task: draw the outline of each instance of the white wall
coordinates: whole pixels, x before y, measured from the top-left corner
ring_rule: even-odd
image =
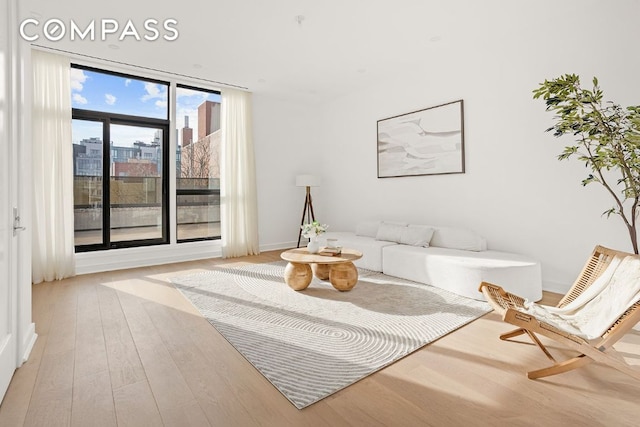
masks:
[[[315,152],[319,144],[319,128],[318,115],[314,107],[307,105],[301,105],[269,96],[254,94],[253,99],[254,133],[258,191],[259,225],[259,237],[261,250],[265,250],[290,247],[296,245],[305,197],[305,189],[295,186],[295,176],[299,174],[321,174],[321,155]],[[315,188],[311,195],[315,196]]]
[[[583,189],[580,183],[587,171],[578,161],[560,162],[555,159],[570,139],[559,140],[543,131],[552,124],[552,114],[545,112],[543,101],[533,101],[531,92],[542,80],[566,73],[578,73],[587,84],[594,75],[598,76],[607,98],[625,104],[640,104],[640,60],[634,53],[640,30],[635,21],[640,9],[640,2],[630,0],[614,2],[616,7],[606,2],[556,2],[548,7],[532,2],[513,2],[495,10],[496,22],[473,22],[474,10],[467,9],[459,18],[468,22],[468,31],[463,34],[449,34],[438,43],[416,40],[416,57],[398,67],[397,74],[382,80],[366,90],[348,94],[324,106],[321,111],[324,184],[316,205],[326,213],[322,219],[334,229],[352,229],[359,219],[400,219],[418,223],[464,227],[475,230],[487,238],[491,249],[511,251],[532,256],[542,261],[544,289],[566,291],[596,243],[631,251],[627,231],[619,217],[603,218],[599,214],[612,206],[612,200],[597,183]],[[464,99],[466,174],[377,179],[376,167],[376,120],[436,105],[459,99]],[[462,57],[451,54],[464,45],[470,53]],[[474,7],[491,7],[484,2]]]

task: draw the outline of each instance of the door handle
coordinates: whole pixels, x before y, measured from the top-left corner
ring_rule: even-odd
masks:
[[[26,227],[20,225],[20,219],[19,212],[17,207],[14,207],[13,210],[14,217],[13,226],[13,235],[15,238],[17,231],[22,231],[26,230]]]

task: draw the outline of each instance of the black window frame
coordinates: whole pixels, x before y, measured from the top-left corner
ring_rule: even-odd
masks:
[[[106,112],[76,108],[72,108],[72,119],[101,122],[103,127],[102,144],[103,165],[102,176],[102,244],[75,245],[75,253],[83,252],[100,251],[114,249],[149,246],[166,244],[170,244],[170,202],[169,198],[170,190],[170,173],[169,164],[170,142],[169,138],[171,125],[169,118],[170,110],[170,82],[86,66],[72,63],[70,68],[73,68],[158,84],[167,85],[167,118],[163,119]],[[151,239],[142,239],[112,242],[110,236],[111,230],[110,173],[111,159],[110,128],[111,124],[156,128],[162,130],[162,179],[161,183],[162,193],[162,220],[162,237]]]
[[[179,189],[176,181],[176,238],[178,233],[178,217],[177,213],[178,205],[177,201],[179,196],[200,195],[215,196],[217,195],[220,200],[220,189]],[[202,92],[208,92],[206,93],[221,95],[220,91],[182,84],[176,84],[176,89],[184,89]],[[185,243],[203,241],[210,241],[221,240],[221,236],[213,236],[209,237],[202,237],[182,239],[176,239],[177,243]],[[182,179],[181,174],[175,178],[178,179]],[[177,108],[177,94],[176,96],[176,110]],[[178,145],[176,140],[176,146]]]

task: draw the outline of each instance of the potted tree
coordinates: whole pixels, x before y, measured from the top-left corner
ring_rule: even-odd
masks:
[[[634,252],[638,254],[637,220],[639,212],[640,190],[640,106],[630,106],[625,108],[612,102],[603,102],[603,93],[599,86],[597,78],[593,78],[593,89],[581,88],[579,75],[567,74],[551,80],[546,80],[533,91],[534,99],[542,98],[546,104],[546,110],[555,113],[555,124],[546,131],[552,131],[558,137],[568,134],[574,135],[574,143],[566,146],[557,159],[562,160],[574,157],[583,162],[590,171],[582,182],[583,186],[593,183],[600,183],[614,199],[614,206],[602,213],[608,217],[612,214],[619,215],[627,228]]]

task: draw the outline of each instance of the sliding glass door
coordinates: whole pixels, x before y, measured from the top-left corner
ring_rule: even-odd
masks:
[[[73,111],[72,131],[74,166],[75,243],[77,252],[169,243],[168,208],[169,181],[168,170],[169,123],[168,116],[168,83],[98,70],[86,67],[73,66],[71,75]]]
[[[162,148],[163,130],[159,128],[111,124],[110,129],[111,152],[110,167],[110,242],[128,242],[140,240],[162,239],[164,234],[163,226],[164,210],[163,175],[162,164],[163,152]]]
[[[72,139],[79,142],[73,145],[74,168],[74,206],[75,246],[92,245],[103,245],[103,134],[103,123],[99,121],[94,121],[74,119],[72,123]]]

